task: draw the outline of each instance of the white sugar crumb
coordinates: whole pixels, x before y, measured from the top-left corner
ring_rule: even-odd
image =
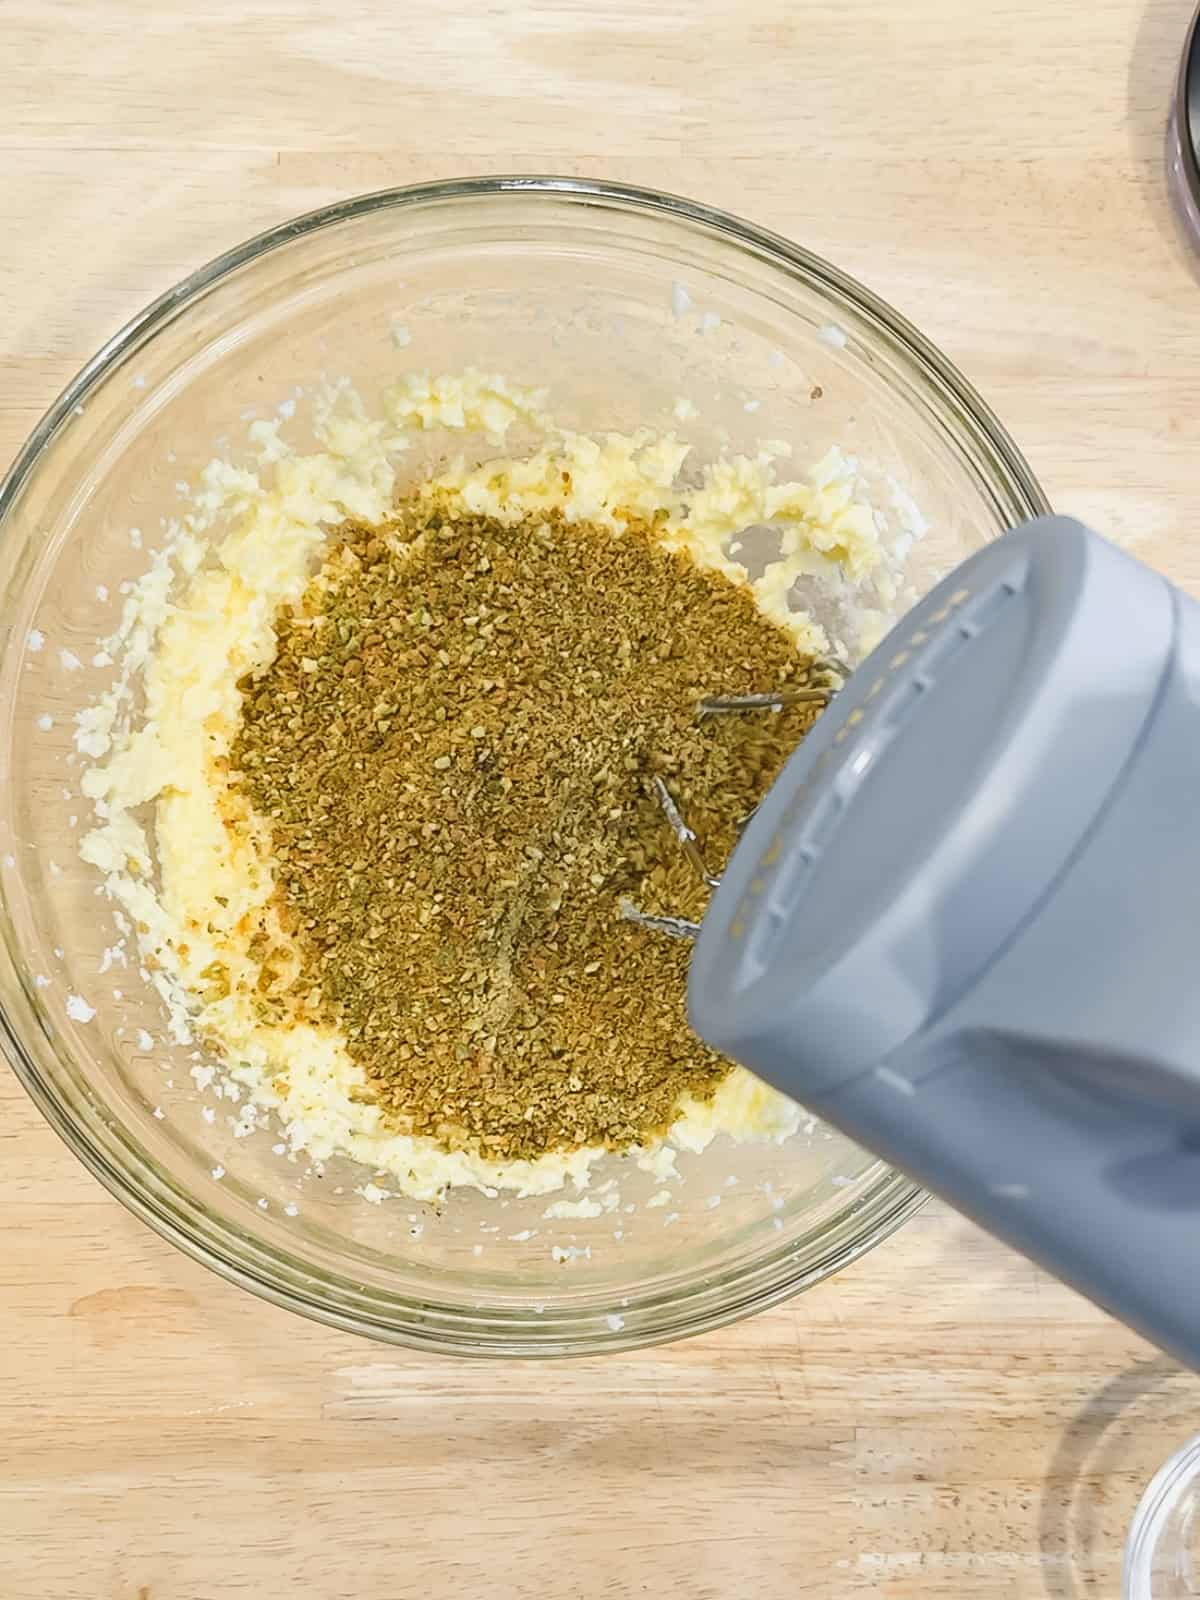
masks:
[[[285,1214],[290,1217],[296,1217],[299,1213],[299,1208],[297,1204],[293,1202],[288,1202],[283,1207]]]
[[[129,530],[129,541],[131,546],[135,549],[141,549],[143,542],[143,536],[140,528],[134,527]]]
[[[95,589],[95,596],[97,600],[102,603],[106,603],[109,598],[109,588],[104,584],[98,584]]]
[[[59,661],[64,671],[71,672],[81,670],[82,663],[79,657],[69,649],[64,648],[59,651]]]
[[[216,1116],[215,1109],[209,1106],[205,1106],[201,1108],[201,1114],[205,1122],[210,1125],[215,1124]]]
[[[929,522],[910,494],[898,483],[894,482],[889,485],[891,502],[900,526],[909,543],[904,549],[911,548],[911,543],[921,538],[928,532]],[[898,542],[897,554],[901,549]]]
[[[146,375],[140,374],[132,378],[132,386],[139,389],[145,388],[147,383]]]
[[[3,865],[7,868],[12,868],[16,866],[16,857],[11,853],[6,853],[3,858]]]
[[[102,669],[113,665],[114,659],[107,651],[103,649],[95,653],[91,659],[91,663],[94,668]]]
[[[585,1219],[601,1216],[605,1208],[602,1204],[586,1198],[578,1201],[560,1201],[552,1203],[542,1214],[545,1220]]]
[[[648,1209],[660,1208],[670,1203],[672,1196],[670,1189],[661,1189],[646,1203]]]
[[[743,410],[748,413],[752,413],[756,412],[760,409],[761,401],[756,398],[752,398],[745,401],[743,405]]]
[[[268,1200],[264,1197],[259,1197],[256,1203],[258,1208],[264,1211],[268,1209]]]
[[[368,1183],[357,1188],[355,1192],[370,1203],[377,1205],[389,1196],[389,1191],[383,1189],[372,1183]]]
[[[617,1333],[625,1328],[625,1319],[621,1316],[617,1314],[608,1314],[605,1319],[607,1325],[610,1330]]]
[[[477,1257],[482,1255],[484,1246],[478,1243],[472,1246],[472,1254]]]
[[[657,1178],[660,1182],[678,1176],[676,1164],[677,1151],[664,1144],[657,1150],[651,1152],[643,1151],[637,1157],[638,1168]]]
[[[289,420],[294,416],[296,409],[296,403],[295,399],[289,397],[282,402],[277,409],[277,413],[282,419]]]
[[[98,973],[103,976],[116,964],[128,966],[128,959],[122,946],[118,944],[104,949],[98,968]]]
[[[853,1181],[849,1176],[838,1174],[832,1177],[831,1182],[834,1187],[849,1187]]]
[[[53,727],[53,718],[47,713],[42,713],[36,720],[36,725],[40,731],[50,731]]]
[[[218,1181],[222,1180],[225,1175],[225,1170],[223,1166],[218,1165],[211,1169],[211,1176],[213,1180]]]
[[[817,337],[829,347],[837,349],[845,348],[848,342],[848,336],[843,328],[835,324],[828,324],[819,329]]]
[[[572,1246],[553,1246],[551,1252],[552,1259],[556,1262],[561,1263],[571,1260],[591,1257],[591,1246],[582,1247]]]
[[[156,1120],[164,1120],[166,1114],[160,1106],[155,1106],[153,1110],[153,1115]]]
[[[390,325],[391,338],[395,348],[405,348],[411,344],[411,331],[403,322],[393,318]]]
[[[712,331],[721,326],[721,318],[716,312],[708,311],[703,314],[700,325],[703,332]]]
[[[664,1227],[670,1226],[676,1223],[680,1220],[680,1214],[677,1212],[670,1212],[664,1219]]]
[[[712,1194],[705,1201],[705,1205],[707,1209],[715,1209],[721,1205],[723,1197],[719,1194]]]
[[[53,877],[58,877],[63,875],[63,870],[57,862],[51,859],[48,864],[50,875]]]
[[[137,1044],[139,1049],[143,1051],[150,1051],[154,1045],[154,1039],[146,1029],[140,1029],[137,1036]]]
[[[777,369],[783,366],[785,358],[780,350],[776,349],[772,349],[768,356],[768,365],[773,368]]]
[[[691,297],[686,285],[682,281],[677,281],[672,284],[671,299],[672,314],[677,319],[684,317],[692,305]]]
[[[28,650],[32,653],[39,653],[45,646],[45,635],[38,629],[34,628],[28,631],[26,643]]]
[[[508,1236],[509,1242],[525,1242],[536,1236],[535,1230],[526,1229],[522,1231]]]
[[[51,979],[45,974],[36,974],[33,979],[35,987],[42,988],[50,987]]]
[[[686,421],[695,418],[699,413],[697,407],[691,399],[685,396],[680,396],[673,404],[673,416],[680,421]]]
[[[68,995],[66,1003],[66,1013],[72,1020],[82,1023],[87,1023],[95,1017],[96,1011],[82,996],[73,993]]]

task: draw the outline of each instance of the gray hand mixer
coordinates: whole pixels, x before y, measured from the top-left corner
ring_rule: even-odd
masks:
[[[972,556],[914,609],[852,675],[789,761],[744,831],[699,928],[689,974],[689,1011],[696,1032],[1193,1366],[1200,1366],[1200,606],[1142,564],[1068,518],[1046,518],[1015,530]]]

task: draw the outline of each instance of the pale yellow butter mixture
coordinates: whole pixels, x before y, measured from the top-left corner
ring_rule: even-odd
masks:
[[[795,577],[834,562],[851,580],[869,576],[886,593],[888,576],[872,510],[857,497],[851,465],[835,450],[800,480],[779,481],[776,465],[787,450],[778,444],[708,464],[691,490],[678,486],[689,446],[672,435],[581,435],[556,428],[542,393],[522,390],[499,378],[470,371],[456,376],[406,378],[387,391],[383,415],[371,417],[348,384],[328,389],[314,404],[315,451],[299,455],[281,438],[279,423],[253,423],[257,471],[210,463],[184,517],[130,597],[111,651],[121,672],[110,693],[80,715],[76,743],[90,763],[83,781],[97,815],[80,853],[104,874],[108,892],[133,920],[178,1041],[201,1040],[257,1106],[276,1111],[291,1149],[320,1162],[340,1153],[360,1161],[411,1197],[428,1199],[457,1184],[544,1194],[571,1180],[582,1187],[602,1148],[501,1163],[387,1130],[376,1106],[360,1096],[365,1079],[336,1028],[263,1023],[253,1002],[261,970],[250,949],[256,933],[282,943],[270,904],[274,885],[269,857],[223,769],[241,717],[238,679],[271,661],[277,608],[300,598],[336,527],[347,518],[378,523],[388,516],[398,490],[418,487],[399,478],[406,443],[424,429],[480,433],[498,450],[515,423],[543,440],[531,454],[452,466],[433,482],[463,509],[514,522],[540,510],[559,510],[566,519],[622,526],[622,514],[665,515],[665,541],[740,584],[751,580],[736,558],[737,534],[759,524],[778,528],[781,548],[751,586],[762,612],[786,625],[805,652],[819,653],[829,642],[811,619],[787,609]],[[660,1174],[672,1171],[674,1150],[701,1150],[717,1135],[783,1138],[798,1126],[795,1107],[740,1069],[734,1069],[709,1104],[685,1103],[665,1142],[640,1158]],[[230,977],[215,989],[211,975],[220,968]]]

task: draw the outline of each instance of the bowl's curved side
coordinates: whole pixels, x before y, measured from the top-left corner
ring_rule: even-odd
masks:
[[[114,333],[52,402],[0,482],[0,526],[34,464],[58,431],[116,363],[224,279],[247,264],[305,236],[376,211],[460,202],[500,195],[566,199],[630,207],[708,229],[768,255],[776,263],[837,294],[869,317],[884,335],[920,364],[932,386],[944,394],[970,435],[1024,500],[1026,516],[1048,514],[1052,506],[1007,429],[965,377],[915,326],[856,279],[784,237],[742,218],[666,192],[599,180],[543,175],[501,175],[435,182],[377,190],[320,207],[257,234],[213,258],[156,298]]]
[[[737,1279],[698,1280],[688,1293],[649,1297],[644,1303],[590,1308],[565,1317],[529,1311],[477,1318],[431,1304],[408,1304],[400,1311],[345,1281],[340,1304],[331,1300],[327,1285],[312,1278],[298,1258],[280,1273],[278,1257],[259,1263],[259,1270],[229,1251],[221,1233],[205,1237],[194,1219],[129,1182],[126,1167],[117,1167],[65,1112],[57,1095],[41,1080],[0,1012],[0,1046],[36,1106],[63,1142],[109,1193],[164,1240],[232,1284],[269,1303],[342,1331],[429,1353],[479,1357],[551,1359],[589,1353],[620,1353],[710,1332],[771,1307],[845,1269],[885,1241],[926,1204],[929,1194],[898,1172],[883,1168],[875,1190],[802,1254],[790,1246]]]
[[[207,1203],[155,1159],[153,1127],[141,1130],[100,1097],[78,1066],[73,1081],[57,1074],[43,1004],[30,988],[18,933],[8,915],[0,921],[0,1045],[41,1112],[90,1171],[136,1215],[194,1258],[267,1300],[340,1328],[419,1348],[468,1354],[552,1355],[634,1347],[718,1327],[822,1280],[888,1236],[922,1203],[923,1195],[906,1177],[876,1164],[805,1232],[758,1245],[734,1263],[726,1260],[617,1299],[578,1293],[542,1310],[453,1299],[432,1282],[389,1296],[362,1273],[314,1266],[301,1249],[237,1223],[218,1198]],[[217,291],[263,260],[339,225],[392,212],[403,218],[430,208],[487,206],[501,197],[534,207],[552,203],[660,219],[690,239],[718,239],[748,261],[806,287],[863,331],[881,360],[903,361],[961,460],[994,528],[1047,510],[1045,498],[1008,434],[955,368],[902,318],[854,281],[788,241],[699,204],[646,190],[572,179],[511,176],[383,191],[326,207],[249,240],[201,268],[134,318],[102,348],[50,407],[0,485],[0,558],[8,587],[27,581],[32,559],[9,549],[23,501],[59,455],[78,471],[80,445],[69,445],[71,421],[114,388],[110,380],[140,353]]]

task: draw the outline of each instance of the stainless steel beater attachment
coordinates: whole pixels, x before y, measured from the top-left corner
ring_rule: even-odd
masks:
[[[775,691],[729,696],[713,696],[702,699],[697,706],[696,718],[698,723],[717,715],[767,710],[777,712],[794,705],[807,704],[828,705],[850,674],[850,668],[837,657],[824,657],[814,662],[809,672],[840,681],[779,689]],[[721,876],[709,871],[697,835],[686,819],[665,781],[657,775],[652,782],[652,791],[675,837],[700,880],[712,891],[720,885]],[[700,930],[700,922],[673,915],[658,915],[645,912],[624,899],[618,907],[622,918],[642,928],[676,938],[693,940]],[[739,831],[747,825],[753,816],[753,811],[739,821]]]

